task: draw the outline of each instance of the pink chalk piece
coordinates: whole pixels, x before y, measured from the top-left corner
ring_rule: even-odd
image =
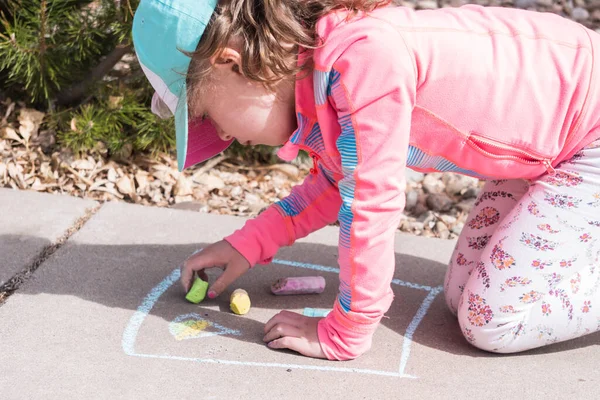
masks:
[[[272,284],[271,289],[272,293],[276,295],[287,295],[310,294],[319,294],[324,291],[326,283],[325,279],[321,276],[309,276],[307,277],[293,277],[283,278],[278,280]]]

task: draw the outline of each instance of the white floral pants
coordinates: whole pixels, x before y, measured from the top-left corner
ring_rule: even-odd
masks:
[[[554,175],[546,175],[535,181],[513,180],[493,181],[487,182],[472,209],[456,246],[445,277],[445,296],[448,307],[456,314],[463,334],[470,343],[484,350],[501,353],[518,352],[582,336],[600,330],[600,141],[597,141],[557,167]]]

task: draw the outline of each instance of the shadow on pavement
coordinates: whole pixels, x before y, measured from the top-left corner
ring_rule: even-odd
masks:
[[[176,269],[190,254],[208,244],[170,245],[149,244],[131,245],[95,245],[70,240],[46,260],[33,275],[17,292],[22,295],[52,294],[73,296],[109,307],[135,311],[152,290]],[[168,322],[187,313],[195,313],[206,317],[223,326],[234,327],[246,334],[232,337],[238,340],[263,345],[262,339],[264,322],[248,317],[235,316],[229,310],[229,293],[240,286],[249,292],[253,307],[272,311],[267,318],[284,309],[301,311],[304,307],[331,308],[337,294],[338,279],[336,273],[274,263],[257,266],[232,285],[225,294],[214,300],[207,299],[198,306],[184,300],[184,293],[178,281],[167,287],[165,292],[158,298],[151,311],[152,316],[161,318]],[[414,288],[394,284],[395,300],[382,322],[383,326],[396,333],[400,344],[428,292],[427,287],[435,288],[442,285],[446,266],[439,262],[397,253],[395,279],[426,287]],[[505,357],[480,351],[470,346],[463,338],[457,322],[446,308],[441,291],[431,304],[426,315],[418,325],[413,337],[413,342],[448,353],[473,357]],[[281,249],[276,259],[337,269],[337,247],[297,242],[293,247]],[[327,285],[325,292],[319,295],[275,296],[270,293],[270,286],[278,277],[320,275],[326,277]],[[522,353],[527,355],[550,353],[600,344],[600,332],[581,338]],[[27,242],[42,248],[49,244],[41,239],[26,237]],[[23,239],[20,235],[0,236],[0,244]],[[212,282],[219,273],[218,268],[208,272]]]

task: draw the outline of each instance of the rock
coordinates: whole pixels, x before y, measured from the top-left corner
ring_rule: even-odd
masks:
[[[571,17],[576,21],[584,21],[588,19],[589,17],[589,12],[584,8],[579,7],[575,7],[572,11],[571,13]]]
[[[420,172],[416,171],[415,171],[409,168],[407,168],[405,173],[407,182],[410,183],[419,183],[423,181],[425,176],[426,175]]]
[[[589,0],[588,3],[588,9],[592,9],[594,10],[600,8],[600,0]]]
[[[427,196],[426,204],[430,210],[437,211],[447,211],[452,207],[453,203],[451,199],[446,195],[442,193],[432,193]]]
[[[426,205],[419,202],[416,205],[411,211],[412,214],[418,216],[420,216],[425,213],[428,212],[428,209]]]
[[[210,191],[217,189],[224,189],[225,185],[224,181],[220,178],[214,175],[208,174],[203,174],[195,178],[195,182],[203,185]]]
[[[475,198],[470,198],[472,199],[463,200],[456,204],[456,208],[461,211],[467,213],[471,210],[476,200]]]
[[[234,197],[238,197],[243,193],[243,189],[239,186],[235,186],[230,192],[230,196],[236,198]]]
[[[135,175],[135,179],[138,188],[137,191],[140,194],[145,194],[148,188],[149,182],[147,173],[141,170],[138,170]]]
[[[1,136],[1,137],[5,139],[14,140],[18,142],[22,142],[22,138],[17,134],[16,130],[9,126],[8,126],[4,128],[0,132],[4,131],[3,132]]]
[[[440,218],[447,226],[452,226],[456,223],[457,219],[456,217],[449,215],[441,215]]]
[[[296,166],[292,164],[275,164],[270,167],[272,170],[276,170],[281,172],[287,175],[289,178],[294,179],[298,179],[299,175],[299,168]]]
[[[37,136],[39,128],[45,116],[45,114],[34,109],[23,108],[20,112],[19,119],[19,134],[27,143],[31,138],[35,138]]]
[[[193,211],[199,212],[204,206],[205,208],[204,204],[194,201],[185,201],[183,202],[177,202],[170,207],[170,208],[182,210]]]
[[[193,201],[193,197],[190,193],[190,195],[178,196],[174,196],[174,204],[184,203],[188,203],[192,201]]]
[[[252,194],[253,193],[246,193],[245,196],[245,200],[250,210],[253,214],[258,214],[266,205],[266,203],[256,195]]]
[[[423,189],[427,193],[441,193],[444,189],[444,184],[441,179],[440,179],[442,175],[438,173],[431,173],[426,175],[422,183]]]
[[[460,235],[462,231],[463,227],[464,229],[464,224],[461,222],[458,223],[452,227],[452,233],[457,234],[455,235]]]
[[[441,221],[438,221],[435,226],[435,229],[441,239],[448,239],[450,235],[450,231],[445,223]]]
[[[167,200],[168,199],[171,197],[174,184],[163,183],[161,186],[162,190],[163,190],[164,196]]]
[[[428,211],[424,213],[417,218],[417,221],[424,223],[426,225],[430,222],[435,220],[436,218],[435,213],[432,212],[432,211]]]
[[[417,9],[426,9],[430,10],[439,8],[438,5],[437,1],[431,0],[418,0],[417,3]]]
[[[113,158],[116,160],[123,160],[125,161],[130,159],[133,152],[133,145],[130,143],[126,143],[117,151],[113,154]]]
[[[107,180],[111,182],[116,182],[118,178],[118,174],[116,170],[115,169],[111,167],[107,172]]]
[[[419,221],[414,221],[410,223],[409,231],[411,231],[415,233],[422,232],[424,229],[424,223]]]
[[[283,187],[287,182],[289,178],[284,173],[276,172],[278,171],[273,171],[271,178],[273,186],[276,187]]]
[[[406,193],[406,203],[405,207],[408,211],[409,210],[413,209],[417,204],[419,196],[418,192],[413,190]]]
[[[226,206],[226,201],[219,197],[212,197],[212,198],[208,200],[208,204],[211,208],[216,209]]]
[[[125,175],[119,179],[116,183],[117,190],[122,194],[131,196],[131,195],[135,194],[135,187],[133,181],[130,179],[128,175]]]
[[[8,171],[6,164],[5,164],[2,162],[0,162],[0,183],[4,185],[7,181]]]
[[[70,165],[71,167],[77,170],[93,170],[95,165],[96,164],[87,159],[77,159],[79,160],[74,160]]]
[[[191,196],[193,192],[193,185],[192,181],[183,174],[180,175],[176,182],[174,186],[174,195],[179,197],[186,196]],[[177,203],[177,198],[176,201]]]
[[[47,154],[53,147],[56,143],[56,135],[55,131],[46,129],[38,133],[37,137],[32,140],[33,146],[40,146],[43,152]]]
[[[449,195],[453,196],[461,194],[469,188],[478,185],[479,181],[477,178],[468,177],[468,176],[451,173],[446,173],[442,178],[446,186],[444,191]]]
[[[466,199],[475,198],[479,195],[480,189],[479,187],[471,187],[464,191],[464,192],[462,195],[463,199]]]
[[[526,9],[530,8],[535,7],[536,3],[536,0],[515,0],[514,5],[518,8]]]

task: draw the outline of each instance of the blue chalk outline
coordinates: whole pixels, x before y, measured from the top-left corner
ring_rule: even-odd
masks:
[[[240,361],[160,355],[144,354],[135,352],[135,343],[140,327],[162,294],[166,292],[170,286],[180,279],[180,269],[176,267],[167,277],[151,290],[131,317],[123,333],[122,342],[122,347],[125,354],[137,357],[189,361],[212,364],[288,368],[307,370],[317,370],[333,372],[348,372],[413,379],[417,377],[404,372],[406,368],[410,354],[413,335],[437,295],[443,290],[443,286],[433,287],[407,282],[393,278],[392,283],[401,286],[429,292],[420,306],[405,332],[398,372],[355,368],[350,368],[296,364],[268,363],[245,361]],[[339,273],[339,269],[315,264],[303,263],[278,259],[274,259],[271,263],[326,272]]]

